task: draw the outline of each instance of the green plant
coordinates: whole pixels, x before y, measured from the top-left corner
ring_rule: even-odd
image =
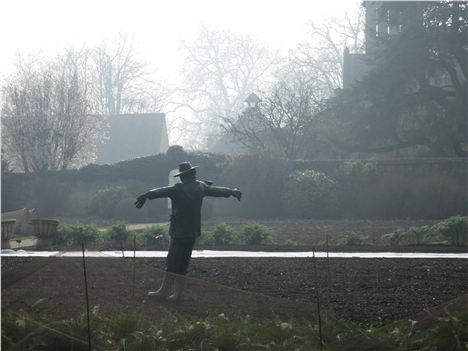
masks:
[[[291,246],[297,246],[299,245],[297,241],[291,239],[287,239],[284,243],[284,245]]]
[[[91,314],[91,323],[93,327],[92,339],[94,348],[101,350],[125,350],[129,351],[176,350],[318,350],[318,326],[316,320],[283,320],[278,317],[272,318],[228,317],[222,314],[215,317],[197,318],[172,314],[161,317],[157,323],[151,323],[132,313],[109,317],[100,314],[98,308],[94,307]],[[332,313],[324,312],[322,316],[322,337],[329,350],[339,350],[466,350],[464,343],[468,336],[468,315],[462,307],[452,313],[446,311],[429,319],[424,319],[424,327],[416,320],[397,321],[381,327],[371,326],[365,329],[350,321],[337,319]],[[87,350],[86,335],[87,320],[85,313],[75,319],[56,321],[51,319],[35,307],[15,313],[7,312],[2,313],[2,348],[9,349],[20,343],[23,350]]]
[[[340,245],[361,245],[365,244],[365,243],[368,238],[367,236],[361,234],[361,233],[354,231],[347,231],[338,237],[337,244]]]
[[[382,238],[385,240],[389,240],[390,244],[390,246],[397,246],[405,235],[405,230],[402,228],[398,228],[393,231],[393,232],[383,235]]]
[[[287,212],[292,216],[304,218],[325,217],[332,217],[337,213],[338,207],[338,201],[337,182],[325,174],[312,170],[308,170],[301,172],[295,172],[289,175],[286,185],[284,198]]]
[[[84,243],[85,244],[91,244],[96,242],[99,238],[99,232],[96,226],[92,224],[87,224],[78,223],[74,224],[60,224],[54,237],[54,244],[70,246]]]
[[[418,245],[420,245],[428,241],[429,235],[431,228],[428,226],[422,226],[420,227],[412,226],[404,233],[404,237],[408,239],[409,242]]]
[[[358,160],[347,160],[340,165],[339,169],[341,173],[347,176],[357,177],[361,178],[366,176],[375,174],[377,170],[377,166],[375,161]]]
[[[236,243],[237,243],[237,232],[229,225],[225,223],[219,223],[213,228],[212,233],[215,245],[230,245]]]
[[[197,240],[197,245],[204,246],[211,246],[215,245],[215,239],[214,241],[213,231],[203,230],[201,235]]]
[[[436,224],[432,228],[439,232],[448,240],[451,245],[462,246],[467,245],[468,235],[468,217],[464,216],[453,216]]]
[[[106,234],[109,238],[110,240],[118,242],[126,242],[130,238],[131,232],[124,223],[118,223],[111,226],[111,227],[106,230]]]
[[[273,229],[263,225],[257,224],[251,224],[243,227],[240,235],[243,244],[251,245],[255,245],[268,244],[272,243],[275,233]]]
[[[34,334],[38,330],[40,326],[49,323],[49,317],[36,306],[43,301],[39,300],[29,308],[20,310],[16,313],[8,312],[2,312],[1,321],[1,342],[2,348],[9,349],[28,335]]]
[[[153,225],[144,228],[142,232],[137,236],[141,244],[148,248],[163,248],[168,246],[169,240],[169,236],[168,229],[166,225]]]

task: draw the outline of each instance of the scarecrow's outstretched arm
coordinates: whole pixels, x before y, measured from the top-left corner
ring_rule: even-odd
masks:
[[[205,196],[222,197],[226,197],[233,196],[237,198],[240,201],[242,194],[238,189],[232,189],[225,187],[211,186],[207,186],[205,189]]]
[[[148,199],[150,200],[158,198],[170,197],[173,192],[174,187],[172,186],[167,186],[169,187],[164,187],[153,189],[144,194],[138,196],[136,202],[134,203],[137,208],[141,208]]]

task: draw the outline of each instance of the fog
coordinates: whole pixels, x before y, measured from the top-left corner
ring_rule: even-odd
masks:
[[[3,2],[0,7],[2,13],[6,14],[0,24],[0,37],[2,44],[2,57],[0,57],[0,77],[5,77],[14,72],[19,55],[26,56],[32,54],[44,59],[54,57],[56,53],[71,48],[77,49],[99,45],[116,46],[121,36],[125,36],[127,42],[132,40],[132,48],[135,59],[145,64],[145,73],[148,79],[154,79],[171,92],[170,100],[178,102],[157,110],[136,112],[148,112],[165,113],[173,111],[182,103],[187,103],[186,97],[178,95],[175,91],[184,85],[186,79],[181,73],[184,63],[184,53],[181,49],[182,42],[192,43],[196,38],[201,26],[205,26],[214,31],[229,31],[236,35],[249,37],[260,42],[266,47],[284,56],[299,43],[308,39],[309,29],[306,24],[310,19],[320,23],[332,14],[341,14],[347,11],[353,13],[358,11],[358,1],[343,1],[325,2],[295,1],[293,7],[281,2],[255,1],[218,2],[214,1],[151,2],[147,1],[87,1],[63,3],[59,1],[49,0],[40,3],[33,1],[13,1]],[[170,128],[169,135],[172,143],[178,143],[190,148],[207,148],[206,142],[194,143],[193,138],[187,138],[180,130],[179,119],[199,121],[188,109],[177,113],[168,113],[167,118],[177,128]],[[15,16],[7,15],[21,13],[21,24],[19,27]]]

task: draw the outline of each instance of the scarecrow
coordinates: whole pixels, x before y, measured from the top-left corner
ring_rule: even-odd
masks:
[[[161,287],[156,291],[147,293],[149,297],[166,298],[171,301],[176,301],[182,298],[185,283],[185,279],[195,241],[201,234],[201,211],[203,198],[207,196],[227,198],[231,196],[237,198],[240,202],[242,194],[238,189],[232,189],[224,187],[213,186],[211,182],[197,180],[196,175],[196,168],[199,166],[192,166],[189,161],[179,164],[179,172],[173,177],[180,177],[181,183],[170,186],[153,189],[137,197],[135,204],[136,208],[141,208],[147,200],[151,200],[159,198],[170,198],[172,203],[172,213],[170,217],[170,226],[169,230],[170,240],[169,248],[166,260],[166,268]],[[174,288],[173,294],[169,294],[173,286]]]

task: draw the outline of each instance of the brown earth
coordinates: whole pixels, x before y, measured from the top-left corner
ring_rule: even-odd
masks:
[[[160,282],[164,259],[100,258],[86,258],[90,306],[97,306],[105,313],[135,312],[149,319],[157,319],[164,315],[180,312],[185,315],[204,316],[221,314],[258,317],[279,315],[284,318],[315,318],[318,285],[322,307],[334,311],[337,316],[365,324],[386,322],[409,317],[427,308],[439,305],[468,292],[466,259],[330,259],[328,266],[326,259],[316,259],[317,275],[315,275],[313,259],[300,258],[228,258],[196,259],[192,260],[188,282],[186,300],[179,304],[153,300],[146,297],[147,291],[156,289]],[[2,312],[18,310],[32,305],[42,298],[40,306],[58,318],[73,318],[85,310],[83,262],[81,258],[14,258],[2,257]]]

